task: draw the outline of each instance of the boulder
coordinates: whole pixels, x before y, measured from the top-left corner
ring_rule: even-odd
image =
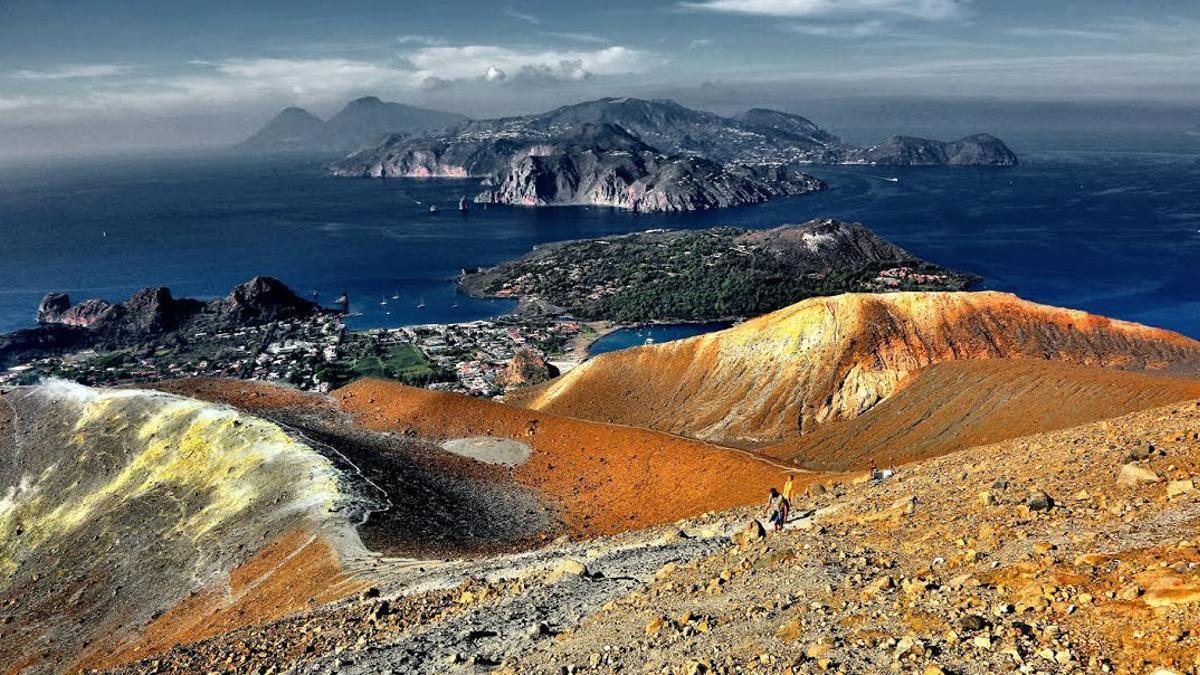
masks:
[[[762,524],[756,519],[752,519],[734,538],[734,543],[739,547],[744,548],[749,546],[758,541],[760,541],[766,537],[766,531]]]
[[[1122,466],[1119,472],[1117,480],[1118,484],[1125,487],[1134,487],[1138,485],[1155,483],[1160,480],[1159,476],[1151,469],[1130,463]]]
[[[1169,482],[1167,488],[1167,496],[1169,500],[1193,494],[1197,491],[1193,479],[1175,480]]]
[[[589,570],[583,562],[572,558],[565,558],[552,570],[548,578],[549,583],[555,583],[569,577],[579,578],[589,576]]]
[[[1048,511],[1054,507],[1055,503],[1052,497],[1043,491],[1034,489],[1036,490],[1031,490],[1026,500],[1026,506],[1032,511]]]

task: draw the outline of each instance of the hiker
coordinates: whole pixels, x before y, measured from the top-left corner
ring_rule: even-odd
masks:
[[[773,486],[770,490],[767,504],[764,512],[768,521],[772,526],[774,531],[779,531],[783,529],[784,505],[786,501],[780,493]]]
[[[794,476],[789,474],[782,492],[782,522],[787,523],[790,514],[791,501],[793,497],[794,485]]]

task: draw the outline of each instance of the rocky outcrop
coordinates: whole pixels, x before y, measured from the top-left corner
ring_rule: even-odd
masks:
[[[516,388],[541,384],[559,375],[558,369],[546,362],[542,354],[532,349],[520,349],[514,353],[505,370],[499,377],[499,383],[507,388]]]
[[[65,311],[69,309],[71,305],[69,295],[65,293],[52,292],[46,294],[40,303],[36,313],[35,318],[38,323],[57,323]]]
[[[579,135],[555,144],[534,146],[514,156],[495,178],[495,186],[476,197],[476,202],[529,206],[589,204],[614,207],[646,212],[688,211],[736,206],[764,201],[776,196],[801,194],[825,188],[824,184],[811,176],[777,167],[723,166],[698,157],[665,156],[619,127],[607,125],[585,126]]]
[[[1028,302],[1007,293],[935,293],[851,294],[807,300],[724,331],[670,343],[615,352],[596,357],[546,385],[519,394],[513,401],[537,410],[644,427],[728,442],[765,442],[807,433],[828,422],[857,417],[889,398],[911,373],[931,364],[965,359],[1028,358],[1121,369],[1200,374],[1200,343],[1168,331]]]
[[[200,332],[218,332],[280,320],[302,318],[329,311],[299,297],[280,281],[270,277],[257,277],[234,288],[226,298],[206,302],[189,298],[175,299],[167,287],[141,289],[124,302],[113,304],[93,298],[72,306],[68,295],[60,293],[47,294],[39,306],[36,317],[40,325],[36,328],[0,335],[0,368],[59,353],[86,348],[116,349],[141,346],[146,342],[163,338],[177,331]]]
[[[953,166],[970,165],[993,166],[1015,166],[1018,162],[1016,155],[999,139],[988,134],[977,134],[951,142],[906,136],[893,136],[882,144],[848,153],[845,160],[849,163],[859,163],[916,166]]]

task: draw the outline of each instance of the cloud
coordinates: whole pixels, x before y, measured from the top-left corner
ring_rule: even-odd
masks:
[[[22,110],[38,106],[44,105],[49,102],[45,98],[24,96],[20,96],[6,97],[0,96],[0,112],[15,111]]]
[[[504,71],[494,66],[489,66],[485,75],[485,80],[490,82],[501,81],[507,77]]]
[[[13,73],[14,77],[26,80],[54,80],[111,77],[126,74],[132,71],[133,67],[111,64],[74,64],[65,65],[49,70],[20,70]]]
[[[880,35],[888,32],[888,26],[884,22],[876,20],[868,20],[859,22],[811,24],[795,23],[783,27],[788,31],[808,36],[847,39],[861,38]]]
[[[696,0],[681,2],[680,6],[693,10],[774,17],[815,18],[879,15],[884,14],[926,20],[938,20],[954,18],[960,15],[969,0]]]
[[[576,42],[592,44],[611,44],[612,40],[601,36],[588,33],[557,31],[543,31],[538,34],[549,37]]]
[[[524,78],[565,81],[583,79],[592,75],[622,75],[646,72],[664,63],[665,59],[656,54],[622,46],[614,46],[592,50],[521,49],[489,45],[467,45],[423,48],[405,54],[406,59],[416,68],[421,77],[432,76],[450,80],[475,79],[483,78],[493,82],[499,79],[487,76],[494,70],[504,73],[514,73],[513,79]]]
[[[1016,27],[1005,30],[1006,34],[1016,37],[1038,39],[1053,39],[1070,38],[1093,39],[1111,39],[1117,36],[1116,33],[1104,31],[1066,28],[1034,27]]]
[[[510,5],[502,8],[501,12],[504,16],[535,25],[540,25],[542,22],[540,18],[532,14],[520,11]]]
[[[699,38],[691,41],[686,49],[690,50],[694,50],[704,48],[712,45],[712,40],[705,38]]]
[[[402,44],[440,45],[445,44],[445,40],[435,36],[416,34],[407,34],[396,37],[396,42]]]

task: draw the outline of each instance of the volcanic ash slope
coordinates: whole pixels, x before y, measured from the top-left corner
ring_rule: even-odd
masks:
[[[140,657],[179,642],[202,638],[356,592],[360,584],[348,570],[363,552],[349,520],[363,507],[341,489],[337,469],[316,451],[290,438],[279,427],[229,408],[161,393],[135,390],[104,391],[58,382],[8,392],[0,400],[0,599],[5,626],[0,635],[0,671],[51,672],[108,665]]]
[[[723,331],[681,341],[601,355],[548,384],[513,395],[509,401],[525,407],[563,415],[650,428],[726,443],[762,443],[807,433],[826,422],[859,416],[893,394],[909,374],[933,363],[971,359],[1028,358],[1129,370],[1157,371],[1193,375],[1200,372],[1200,344],[1172,332],[1029,302],[1005,293],[930,293],[852,294],[810,299]]]

